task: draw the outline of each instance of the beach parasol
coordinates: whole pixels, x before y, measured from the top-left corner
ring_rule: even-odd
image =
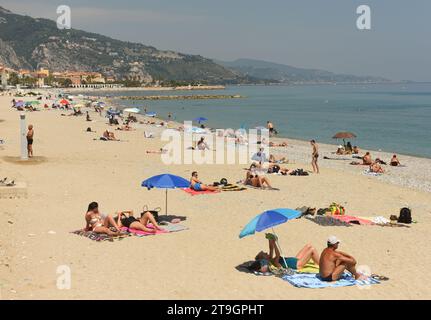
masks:
[[[69,105],[70,103],[68,100],[64,99],[63,99],[58,103],[65,105]]]
[[[199,123],[204,122],[208,120],[207,118],[203,117],[198,117],[194,119],[192,120]]]
[[[24,106],[24,101],[20,100],[20,101],[15,102],[15,107],[20,107]]]
[[[160,174],[162,175],[157,175],[149,178],[143,181],[141,185],[143,187],[147,187],[149,191],[152,188],[162,188],[166,190],[166,202],[165,200],[166,208],[166,216],[167,214],[167,195],[168,189],[183,188],[187,188],[190,186],[190,182],[182,177],[170,174]]]
[[[346,146],[345,139],[352,139],[357,137],[354,133],[348,132],[338,132],[331,138],[336,139],[342,139],[343,141],[344,146]]]
[[[285,208],[278,208],[265,211],[254,218],[244,227],[239,236],[239,238],[254,234],[257,230],[258,233],[267,229],[272,228],[272,232],[275,234],[273,227],[280,224],[284,223],[290,220],[298,218],[301,216],[301,212],[296,210]],[[281,254],[282,252],[281,247],[276,239],[276,244],[280,249]],[[285,260],[283,255],[284,264],[287,265]]]

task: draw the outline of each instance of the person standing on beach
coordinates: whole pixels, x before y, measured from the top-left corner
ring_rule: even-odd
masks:
[[[274,127],[272,123],[273,122],[267,121],[267,128],[269,131],[270,136],[273,136],[274,134]]]
[[[30,124],[28,127],[28,131],[26,136],[27,140],[27,146],[28,156],[29,158],[33,157],[33,146],[32,148],[33,143],[34,133],[33,125]]]
[[[318,160],[319,155],[318,150],[318,146],[315,140],[311,140],[310,143],[312,147],[312,161],[311,163],[313,168],[313,172],[318,173],[319,173],[319,167],[317,162]]]

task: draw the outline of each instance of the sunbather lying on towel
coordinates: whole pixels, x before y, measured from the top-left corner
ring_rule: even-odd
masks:
[[[384,170],[378,161],[376,161],[372,163],[369,168],[370,170],[370,172],[377,173],[382,173],[386,172]]]
[[[367,278],[357,272],[355,267],[357,263],[355,259],[351,256],[345,253],[338,251],[336,251],[340,242],[335,236],[330,236],[327,241],[327,247],[322,252],[320,259],[319,267],[320,271],[320,276],[323,281],[335,281],[340,279],[343,274],[346,269],[357,279],[364,279]]]
[[[192,171],[192,176],[190,180],[190,188],[196,191],[207,191],[205,190],[214,191],[218,191],[219,189],[218,187],[210,186],[202,183],[198,178],[198,174],[196,171]]]
[[[87,212],[85,215],[85,219],[86,223],[85,230],[88,231],[92,231],[96,233],[100,233],[107,234],[113,236],[118,235],[120,229],[116,222],[111,215],[104,215],[99,212],[98,202],[93,202],[89,204]],[[111,231],[109,227],[113,227],[118,231]]]
[[[312,260],[315,264],[319,264],[319,255],[316,249],[309,244],[305,245],[294,257],[286,257],[284,258],[280,256],[280,252],[276,244],[276,236],[272,234],[266,234],[266,238],[268,239],[269,243],[269,254],[263,251],[259,252],[254,259],[259,263],[257,271],[264,273],[269,272],[274,267],[278,269],[288,267],[288,268],[297,270],[303,268],[306,264]]]
[[[264,188],[266,184],[266,186],[272,189],[273,188],[270,183],[267,177],[262,176],[254,173],[250,170],[248,170],[246,174],[245,184],[248,185],[258,188]]]
[[[142,212],[140,219],[134,218],[134,211],[128,210],[130,211],[121,211],[117,212],[117,218],[116,216],[117,223],[120,228],[124,226],[128,228],[133,229],[144,231],[150,233],[154,233],[158,230],[163,230],[157,223],[152,213],[148,211]],[[147,227],[150,222],[154,227],[154,228]]]

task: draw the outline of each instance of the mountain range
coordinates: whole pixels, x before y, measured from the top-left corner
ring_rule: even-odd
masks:
[[[257,60],[241,59],[231,62],[217,61],[201,56],[161,50],[139,43],[121,41],[102,35],[75,29],[58,29],[55,21],[42,18],[37,18],[16,14],[0,6],[0,64],[14,69],[27,69],[34,70],[42,67],[57,71],[87,71],[100,72],[106,76],[113,77],[120,80],[134,80],[146,83],[157,80],[166,81],[198,82],[206,84],[255,83],[308,83],[331,82],[381,82],[386,80],[382,78],[335,74],[331,72],[320,70],[295,68],[290,66]]]

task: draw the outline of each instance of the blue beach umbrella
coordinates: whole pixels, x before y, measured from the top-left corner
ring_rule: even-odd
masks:
[[[250,235],[254,234],[256,231],[259,232],[275,226],[286,222],[289,220],[295,219],[301,216],[301,212],[296,210],[285,208],[274,209],[268,210],[258,215],[254,218],[244,227],[239,236],[241,238]]]
[[[155,117],[157,114],[154,112],[149,112],[145,114],[146,116],[151,117]]]
[[[274,209],[268,210],[258,215],[254,218],[244,227],[239,236],[241,238],[253,234],[257,231],[258,232],[263,231],[267,229],[272,228],[272,232],[275,234],[273,227],[280,224],[284,223],[290,220],[295,219],[301,216],[301,212],[296,210],[285,208]],[[280,249],[281,254],[282,250],[279,244],[278,240],[276,240],[276,244]],[[287,265],[285,260],[284,255],[282,255],[283,259],[285,265]]]
[[[153,188],[162,188],[166,190],[166,216],[167,214],[167,195],[168,189],[183,188],[187,188],[190,186],[190,182],[182,177],[170,174],[160,174],[162,175],[157,175],[149,178],[143,181],[141,185],[143,187],[147,187],[149,190]]]
[[[199,123],[200,124],[202,122],[204,122],[208,120],[207,118],[203,117],[198,117],[192,120],[195,121]]]

